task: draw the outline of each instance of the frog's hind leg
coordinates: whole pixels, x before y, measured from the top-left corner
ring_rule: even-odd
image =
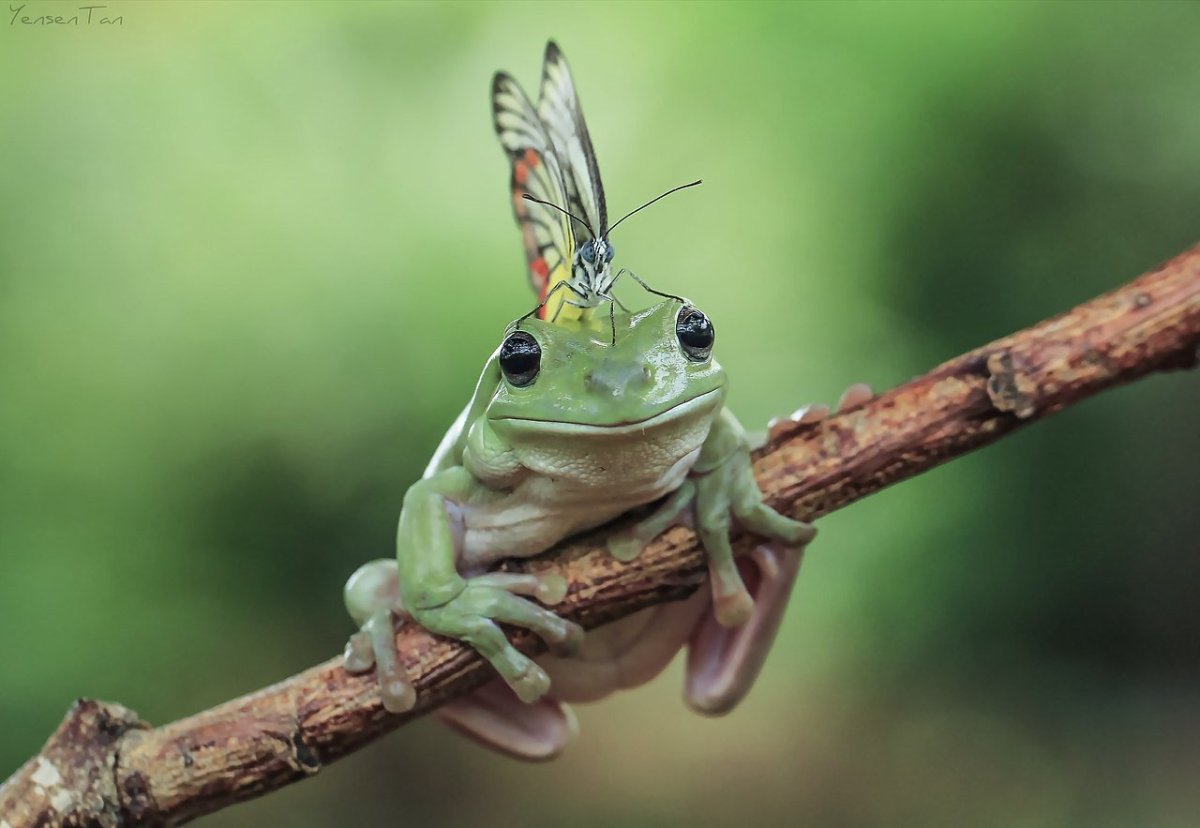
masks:
[[[742,577],[753,598],[753,607],[748,619],[743,625],[733,628],[721,624],[712,613],[703,613],[689,641],[684,694],[686,702],[695,710],[706,715],[721,715],[733,709],[749,691],[762,668],[779,628],[803,555],[803,549],[759,546],[749,555],[737,560]]]
[[[554,697],[570,703],[588,703],[600,700],[618,691],[632,689],[647,683],[660,674],[687,643],[702,616],[707,614],[710,606],[707,590],[699,589],[686,599],[647,608],[624,618],[591,631],[580,650],[571,658],[542,657],[539,662],[551,677]]]
[[[395,645],[395,619],[402,617],[403,607],[398,594],[397,562],[393,559],[379,559],[363,565],[348,580],[344,592],[346,606],[354,620],[360,624],[360,631],[350,637],[345,649],[344,664],[348,673],[361,673],[376,668],[378,686],[384,708],[391,712],[406,712],[415,705],[416,694],[398,657]]]
[[[438,710],[435,715],[441,721],[480,744],[513,758],[529,761],[546,761],[559,755],[578,734],[578,724],[571,707],[555,698],[546,695],[532,703],[523,702],[502,680],[493,680],[466,697],[449,703]]]

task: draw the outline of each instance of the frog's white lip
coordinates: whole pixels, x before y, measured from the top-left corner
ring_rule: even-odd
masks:
[[[651,417],[636,421],[624,422],[602,425],[540,420],[531,418],[505,417],[497,419],[514,424],[535,424],[538,431],[546,433],[578,434],[587,433],[611,435],[644,431],[664,423],[680,419],[712,405],[713,399],[722,389],[716,388],[689,400],[675,405]]]

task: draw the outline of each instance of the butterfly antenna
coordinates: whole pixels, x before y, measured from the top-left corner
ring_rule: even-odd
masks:
[[[528,193],[523,193],[521,198],[550,207],[560,212],[577,221],[585,227],[594,238],[596,235],[589,224],[585,221],[567,210],[552,202],[540,199]]]
[[[703,180],[697,180],[693,182],[675,187],[663,193],[628,213],[612,225],[608,230],[609,235],[623,221],[636,213],[671,194],[681,190],[693,187],[701,184]]]

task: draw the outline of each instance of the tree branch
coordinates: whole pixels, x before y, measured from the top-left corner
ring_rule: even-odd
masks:
[[[178,824],[294,782],[480,684],[489,675],[480,659],[466,646],[406,626],[396,640],[419,694],[416,709],[406,715],[391,715],[382,710],[372,674],[348,676],[338,657],[255,693],[162,727],[151,728],[121,706],[80,699],[42,750],[0,787],[0,827]],[[812,426],[781,428],[755,458],[755,472],[772,507],[799,518],[815,518],[988,443],[1105,389],[1156,371],[1194,367],[1200,350],[1200,246],[1124,286],[1065,313],[952,360],[862,406]],[[652,543],[636,561],[624,565],[608,555],[602,541],[621,522],[562,544],[542,557],[510,565],[515,569],[558,569],[569,579],[570,592],[558,611],[590,628],[659,602],[682,598],[705,580],[704,556],[692,531],[677,526]],[[513,640],[527,653],[539,645],[529,634],[516,633]],[[736,545],[744,551],[750,539],[739,538]]]

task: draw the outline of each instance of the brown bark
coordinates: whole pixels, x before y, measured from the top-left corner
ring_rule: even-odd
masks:
[[[804,518],[819,517],[874,492],[990,442],[1105,389],[1155,371],[1194,367],[1200,347],[1200,246],[1124,286],[1061,315],[959,357],[859,407],[813,426],[777,428],[769,444],[756,454],[755,469],[769,503],[782,512]],[[478,685],[487,675],[479,658],[468,647],[407,628],[396,639],[419,694],[416,710],[403,716],[384,713],[375,690],[373,675],[348,676],[337,657],[263,690],[159,728],[151,728],[121,706],[87,700],[78,702],[41,752],[0,787],[0,827],[178,824],[317,773],[321,767]],[[603,550],[608,526],[513,568],[559,569],[570,581],[569,595],[558,610],[589,628],[655,603],[683,597],[705,579],[704,557],[691,530],[675,527],[654,542],[631,564],[618,563]],[[513,638],[530,653],[538,645],[528,634]]]

